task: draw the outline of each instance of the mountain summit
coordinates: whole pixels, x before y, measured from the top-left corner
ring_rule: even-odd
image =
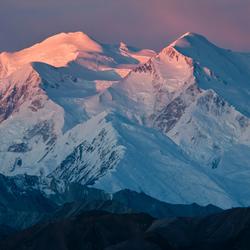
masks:
[[[96,42],[90,38],[85,34],[81,32],[74,33],[62,33],[51,37],[27,49],[18,52],[12,53],[2,53],[0,56],[1,63],[6,72],[2,71],[0,75],[3,77],[5,75],[9,75],[17,69],[23,65],[33,62],[41,62],[49,64],[56,67],[62,67],[67,65],[71,61],[75,60],[80,52],[102,52],[102,47]]]
[[[115,46],[110,46],[103,44],[97,42],[84,33],[80,32],[74,32],[72,33],[61,33],[48,38],[45,40],[31,47],[18,52],[10,53],[5,52],[0,54],[0,79],[8,76],[24,65],[34,62],[39,62],[48,64],[55,67],[64,67],[73,61],[79,61],[87,67],[96,68],[100,63],[100,66],[104,66],[108,69],[119,64],[134,64],[138,63],[138,56],[149,58],[154,52],[148,50],[142,51],[138,50],[136,54],[128,50],[124,56],[119,50],[119,45]]]
[[[59,34],[27,49],[13,53],[1,53],[0,58],[0,172],[8,176],[27,175],[38,176],[41,183],[36,187],[49,196],[55,188],[64,191],[70,183],[78,183],[103,189],[109,192],[114,192],[126,188],[137,191],[142,191],[156,198],[172,203],[198,203],[202,205],[213,204],[224,208],[250,205],[249,181],[250,177],[250,124],[249,97],[250,58],[249,54],[232,52],[215,46],[202,36],[188,32],[157,54],[150,50],[139,50],[122,43],[118,45],[108,45],[97,42],[80,32]]]
[[[182,48],[183,49],[193,47],[197,48],[196,49],[201,46],[208,45],[212,45],[212,43],[207,40],[207,38],[199,34],[191,32],[187,32],[181,36],[175,41],[168,46],[170,46],[176,48],[177,50]]]

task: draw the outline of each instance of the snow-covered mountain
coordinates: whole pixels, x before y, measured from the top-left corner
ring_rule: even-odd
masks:
[[[77,32],[73,33],[61,33],[51,37],[29,48],[13,53],[2,52],[0,56],[0,74],[1,78],[7,77],[24,65],[34,62],[42,62],[55,67],[65,67],[71,62],[76,62],[91,72],[85,72],[85,79],[89,77],[86,73],[94,73],[91,71],[100,71],[103,73],[111,73],[120,75],[124,75],[134,64],[147,61],[149,57],[153,56],[155,52],[151,50],[140,50],[127,46],[125,43],[121,42],[121,44],[116,46],[103,44],[97,42],[82,32]]]
[[[238,53],[219,48],[200,35],[187,33],[165,48],[158,54],[150,50],[140,50],[130,47],[123,43],[117,46],[105,45],[93,40],[81,32],[56,35],[30,48],[14,53],[0,53],[0,173],[10,176],[29,174],[41,178],[45,192],[50,193],[49,189],[44,187],[44,183],[58,183],[63,190],[69,181],[100,188],[112,192],[127,188],[137,191],[142,191],[156,198],[173,203],[189,203],[196,202],[202,205],[211,203],[224,208],[250,205],[250,112],[249,108],[250,94],[250,54]]]

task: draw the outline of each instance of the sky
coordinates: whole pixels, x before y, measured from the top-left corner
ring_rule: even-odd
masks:
[[[209,40],[222,47],[228,48],[239,51],[250,51],[250,0],[0,0],[0,51],[13,51],[28,47],[54,34],[62,32],[78,31],[82,31],[101,42],[116,44],[122,41],[134,46],[141,48],[149,48],[159,50],[183,34],[189,31],[199,33],[206,36]]]

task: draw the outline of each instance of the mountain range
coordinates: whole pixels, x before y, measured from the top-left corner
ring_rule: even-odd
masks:
[[[46,200],[56,194],[65,192],[72,183],[103,190],[111,194],[126,189],[142,192],[162,201],[174,204],[187,204],[196,203],[203,206],[211,204],[224,208],[250,205],[250,82],[250,53],[235,52],[217,47],[201,35],[193,33],[185,34],[158,53],[151,50],[134,48],[122,42],[118,45],[109,45],[98,42],[81,32],[58,34],[22,51],[10,53],[4,52],[0,54],[0,173],[6,178],[14,179],[16,184],[20,179],[36,180],[21,182],[24,190],[34,189],[43,194]]]
[[[82,212],[76,216],[48,222],[41,223],[30,228],[8,237],[0,242],[1,249],[6,250],[42,250],[46,249],[69,250],[119,250],[131,249],[136,250],[188,250],[192,249],[197,250],[232,250],[236,249],[243,250],[248,250],[250,245],[249,236],[250,213],[249,208],[237,208],[204,217],[186,218],[182,217],[176,218],[167,218],[158,220],[147,214],[142,213],[118,214],[101,211],[94,211]]]

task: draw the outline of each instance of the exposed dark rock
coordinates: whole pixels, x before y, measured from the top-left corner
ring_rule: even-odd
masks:
[[[53,133],[54,131],[54,127],[52,123],[48,121],[45,120],[38,123],[30,129],[29,128],[26,132],[26,135],[24,136],[24,140],[29,140],[34,137],[36,136],[40,136],[42,137],[44,142],[48,141],[52,136],[53,138],[55,137]]]
[[[12,80],[8,80],[11,81],[5,83],[7,87],[1,94],[0,97],[0,123],[8,118],[12,113],[17,111],[22,104],[29,99],[31,91],[32,85],[32,83],[36,82],[40,82],[37,74],[33,71],[31,71],[27,76],[23,83],[17,83]],[[40,94],[40,90],[36,90],[36,95]]]
[[[27,144],[23,142],[24,143],[14,144],[10,146],[9,145],[8,152],[24,153],[30,151],[30,150]]]
[[[59,166],[54,171],[50,176],[56,176],[63,180],[67,182],[77,182],[81,183],[85,185],[92,185],[109,170],[115,166],[119,160],[119,153],[117,148],[113,145],[107,146],[106,141],[110,140],[108,132],[103,128],[96,137],[90,142],[85,140],[76,147],[74,148],[73,152],[66,157]],[[88,160],[88,156],[94,152],[96,152],[97,157],[100,159],[101,164],[97,172],[94,165],[95,163]]]

